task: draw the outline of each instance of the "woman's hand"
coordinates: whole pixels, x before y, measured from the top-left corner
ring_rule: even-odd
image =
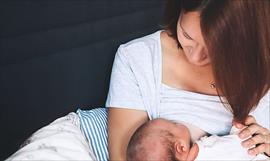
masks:
[[[239,137],[242,139],[249,138],[241,143],[244,148],[249,148],[248,153],[251,155],[256,155],[260,153],[264,153],[269,156],[270,156],[270,133],[268,129],[263,127],[258,124],[257,123],[254,117],[250,115],[247,118],[244,125],[240,123],[234,122],[233,123],[238,129],[242,129],[240,133],[239,132]]]

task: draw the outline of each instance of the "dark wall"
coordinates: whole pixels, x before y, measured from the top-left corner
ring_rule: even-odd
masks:
[[[10,155],[17,150],[20,144],[32,133],[38,129],[59,117],[63,116],[70,112],[74,111],[79,107],[84,109],[88,109],[100,106],[104,106],[108,89],[111,67],[116,50],[119,45],[132,39],[154,32],[160,28],[164,5],[164,0],[0,0],[0,104],[1,110],[0,114],[1,130],[0,144],[1,146],[0,160],[2,160]]]

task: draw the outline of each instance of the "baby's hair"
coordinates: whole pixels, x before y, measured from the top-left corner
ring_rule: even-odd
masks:
[[[147,156],[152,149],[147,148],[145,145],[147,145],[147,138],[149,138],[154,135],[158,136],[159,140],[156,140],[161,142],[162,148],[165,149],[165,155],[161,156],[160,160],[165,161],[178,161],[175,157],[174,148],[173,144],[174,136],[170,131],[161,129],[157,131],[151,131],[152,124],[153,120],[151,120],[141,125],[135,132],[132,136],[128,145],[127,150],[127,161],[146,161]]]

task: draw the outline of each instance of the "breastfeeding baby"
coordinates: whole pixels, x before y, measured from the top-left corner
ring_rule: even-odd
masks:
[[[197,141],[193,144],[191,140],[191,136],[188,128],[184,124],[176,123],[163,119],[155,119],[148,122],[139,127],[133,135],[128,145],[127,152],[127,161],[183,161],[216,160],[214,161],[223,160],[241,160],[245,161],[264,160],[270,159],[264,155],[260,154],[256,156],[252,156],[248,154],[246,149],[241,146],[241,139],[237,135],[237,129],[233,127],[231,130],[230,135],[222,136],[218,136],[214,135],[207,137],[208,136],[203,137]]]

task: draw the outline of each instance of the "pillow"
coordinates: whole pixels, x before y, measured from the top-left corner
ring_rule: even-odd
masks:
[[[106,161],[108,160],[108,156],[107,127],[107,108],[95,108],[97,109],[87,110],[83,110],[79,109],[78,108],[77,113],[79,117],[81,126],[81,129],[86,137],[90,146],[91,146],[98,161]]]
[[[81,130],[78,115],[73,112],[63,117],[59,118],[48,125],[40,129],[31,135],[31,137],[26,140],[20,149],[7,159],[5,161],[19,161],[24,160],[47,161],[51,160],[52,161],[62,160],[61,161],[67,160],[68,161],[73,160],[71,161],[79,160],[77,161],[85,160],[89,160],[93,161],[96,160],[95,154],[93,152]]]

